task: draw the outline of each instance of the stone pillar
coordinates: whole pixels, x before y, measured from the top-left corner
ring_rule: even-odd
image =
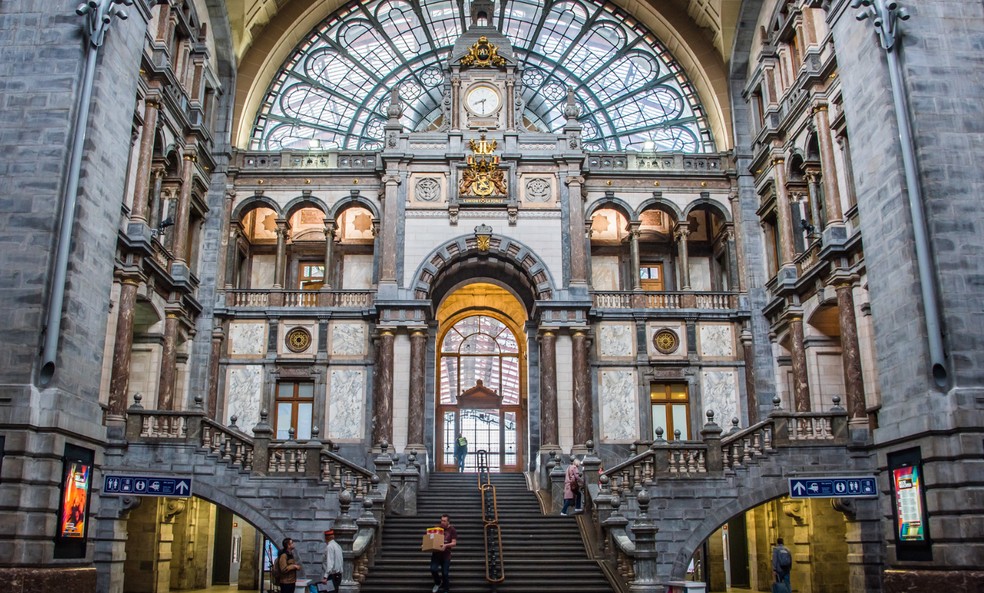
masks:
[[[225,193],[223,204],[222,232],[220,234],[220,243],[217,258],[221,262],[224,255],[224,267],[216,266],[217,270],[216,287],[231,288],[233,277],[235,273],[235,258],[233,257],[231,266],[229,255],[231,251],[234,255],[236,237],[232,235],[231,230],[235,224],[232,219],[233,204],[236,196],[236,191],[229,185]]]
[[[393,329],[382,329],[379,335],[377,343],[376,370],[376,387],[373,400],[372,444],[377,447],[383,443],[392,443],[392,414],[394,347],[395,335]]]
[[[678,240],[678,258],[680,270],[680,290],[686,291],[691,290],[690,280],[689,261],[688,249],[689,223],[686,221],[678,223],[675,234]]]
[[[754,346],[752,334],[750,327],[745,327],[742,331],[740,335],[744,365],[746,398],[746,408],[748,415],[748,421],[750,427],[758,422],[758,404],[756,400],[755,377],[755,367]]]
[[[541,451],[547,448],[555,448],[559,446],[557,397],[556,336],[552,330],[542,330],[539,337],[540,345],[540,384],[541,406],[540,414],[541,418]]]
[[[745,282],[745,278],[741,271],[744,267],[743,238],[742,234],[733,232],[735,228],[741,229],[743,224],[743,220],[739,195],[737,191],[733,191],[728,195],[732,213],[733,223],[728,237],[729,243],[729,249],[734,246],[734,253],[730,255],[730,261],[735,261],[735,267],[732,273],[735,283],[729,288],[733,291],[746,292]]]
[[[641,290],[640,272],[640,260],[639,237],[641,233],[639,222],[631,222],[629,234],[630,243],[631,271],[632,278],[631,287],[632,291],[637,291]]]
[[[853,285],[849,279],[843,279],[835,282],[839,315],[839,322],[841,338],[842,357],[849,418],[853,421],[858,420],[866,421],[866,406],[859,344],[853,294]]]
[[[575,447],[584,447],[588,442],[593,441],[593,411],[589,359],[589,339],[585,330],[578,329],[573,332],[572,337],[573,410],[573,438]]]
[[[587,282],[586,269],[586,241],[584,233],[584,199],[581,194],[581,188],[584,182],[584,177],[577,175],[566,177],[565,182],[568,186],[570,247],[571,266],[570,273],[570,283],[586,286]]]
[[[837,181],[832,134],[829,122],[828,106],[824,103],[813,106],[813,115],[816,128],[820,151],[821,165],[823,171],[824,195],[827,217],[826,224],[841,223],[843,218]]]
[[[164,220],[164,216],[161,211],[161,199],[163,180],[165,173],[164,167],[158,165],[153,167],[152,171],[153,185],[151,199],[151,209],[148,215],[148,222],[152,227],[156,227]]]
[[[656,536],[658,529],[656,522],[650,519],[648,512],[651,497],[645,488],[637,493],[638,514],[631,527],[632,532],[635,537],[635,552],[633,556],[634,579],[629,585],[629,593],[651,593],[657,590],[658,552],[656,541]]]
[[[136,298],[139,282],[134,278],[124,278],[122,281],[119,301],[117,305],[118,315],[115,337],[108,406],[108,417],[121,422],[124,417],[128,399],[127,393],[131,362],[134,318]]]
[[[211,339],[211,349],[209,361],[209,369],[208,396],[206,410],[207,417],[214,420],[218,420],[217,415],[217,405],[220,367],[220,362],[222,351],[222,346],[224,339],[224,332],[221,326],[213,327]]]
[[[728,223],[726,231],[726,240],[728,260],[728,285],[727,290],[732,291],[739,291],[740,282],[738,256],[738,248],[736,239],[736,235],[733,224]]]
[[[138,158],[133,197],[129,221],[147,224],[149,218],[148,214],[150,193],[150,183],[155,132],[160,103],[155,97],[146,97],[145,102],[145,109]]]
[[[383,205],[382,236],[381,247],[382,259],[379,282],[384,283],[395,283],[397,266],[397,230],[398,222],[397,218],[399,205],[398,187],[401,181],[398,175],[389,174],[382,177],[385,189],[385,195]]]
[[[183,156],[182,182],[174,223],[174,236],[172,248],[174,259],[172,266],[172,273],[177,266],[188,267],[188,240],[190,221],[191,192],[193,183],[194,171],[197,161],[197,156],[192,150]]]
[[[798,312],[789,315],[790,348],[792,360],[794,411],[799,412],[806,412],[811,411],[811,405],[804,337],[802,317]]]
[[[410,385],[409,385],[407,450],[424,450],[424,425],[426,354],[427,333],[422,330],[413,330],[410,336]]]
[[[825,222],[822,218],[820,210],[819,197],[819,187],[817,182],[820,172],[815,169],[811,168],[806,171],[805,177],[808,183],[808,197],[810,205],[810,209],[811,221],[815,228],[814,233],[819,233],[823,229]]]
[[[284,287],[284,282],[286,269],[286,241],[289,230],[288,221],[279,217],[276,221],[276,228],[277,242],[275,264],[275,275],[273,289],[281,289]]]
[[[238,286],[237,277],[236,279],[237,271],[238,248],[239,238],[243,232],[243,227],[239,221],[230,221],[228,231],[228,241],[226,250],[225,281],[224,287],[228,290]]]
[[[772,160],[772,167],[775,185],[777,217],[779,226],[780,242],[780,267],[793,265],[794,260],[793,245],[793,226],[786,184],[785,162],[783,157],[777,157]]]
[[[324,280],[322,290],[331,290],[333,284],[332,271],[333,247],[335,236],[336,223],[334,219],[329,218],[325,218],[324,223],[325,245],[325,261]]]
[[[160,365],[158,397],[157,410],[175,410],[174,399],[176,372],[176,349],[178,328],[179,322],[177,313],[169,311],[166,314],[163,348]]]

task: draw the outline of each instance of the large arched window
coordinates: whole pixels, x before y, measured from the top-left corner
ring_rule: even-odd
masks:
[[[647,150],[701,153],[715,150],[704,112],[691,82],[664,46],[649,31],[609,3],[592,0],[509,0],[498,3],[494,23],[512,42],[523,71],[524,126],[533,131],[559,133],[566,120],[563,114],[567,87],[572,87],[581,107],[584,148],[596,151]],[[380,150],[390,89],[397,87],[406,106],[402,123],[408,130],[423,131],[439,126],[445,77],[442,66],[449,59],[453,44],[464,30],[466,17],[455,0],[371,0],[348,5],[321,23],[291,54],[267,91],[253,127],[250,148],[258,150],[307,149],[311,146],[357,150]]]
[[[501,396],[501,406],[518,405],[520,400],[520,350],[514,333],[501,321],[492,317],[479,315],[464,318],[453,325],[444,336],[440,352],[440,402],[443,406],[456,404],[459,393],[480,384]]]

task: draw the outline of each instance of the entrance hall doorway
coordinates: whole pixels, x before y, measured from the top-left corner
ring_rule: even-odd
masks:
[[[525,308],[511,292],[493,284],[477,282],[460,288],[448,295],[438,310],[436,431],[437,471],[458,471],[455,455],[455,443],[460,434],[468,442],[463,471],[477,471],[478,451],[486,450],[491,472],[522,472],[524,453],[526,382],[527,372],[525,338],[522,331],[527,319]]]

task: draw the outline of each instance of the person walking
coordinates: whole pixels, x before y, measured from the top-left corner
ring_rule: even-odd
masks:
[[[301,564],[294,558],[294,540],[290,538],[285,538],[282,543],[282,547],[276,561],[277,563],[278,573],[277,583],[280,588],[280,593],[295,593],[296,584],[298,571],[301,569]]]
[[[449,593],[450,589],[450,582],[449,578],[451,558],[451,551],[457,544],[457,533],[455,528],[450,522],[449,515],[442,514],[440,524],[444,531],[444,541],[441,550],[432,552],[430,566],[430,570],[434,583],[431,593]]]
[[[573,502],[575,513],[583,512],[582,499],[583,475],[580,468],[581,463],[577,458],[573,458],[565,473],[564,490],[564,504],[562,509],[561,516],[569,516],[568,510]]]
[[[792,555],[789,549],[784,546],[784,542],[782,538],[778,538],[772,554],[772,566],[774,577],[773,593],[790,593],[791,589],[790,576],[792,565]]]
[[[468,449],[468,440],[460,433],[455,441],[454,456],[459,472],[464,472]]]
[[[326,584],[328,593],[339,591],[344,566],[343,561],[343,555],[341,547],[335,539],[335,534],[332,528],[323,532],[326,545],[325,559],[323,563],[322,578],[322,583]]]

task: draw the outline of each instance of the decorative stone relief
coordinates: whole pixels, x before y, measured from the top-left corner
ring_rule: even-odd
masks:
[[[635,370],[602,370],[599,374],[600,387],[599,393],[601,424],[601,442],[606,443],[631,442],[638,438],[639,426],[636,380]]]
[[[729,429],[733,417],[740,417],[738,406],[737,377],[734,370],[704,370],[701,374],[701,385],[703,408],[700,424],[705,423],[707,410],[713,410],[715,414],[715,422],[725,430]]]
[[[229,355],[234,357],[239,356],[263,356],[266,351],[266,332],[267,324],[263,322],[234,322],[229,324]]]
[[[336,369],[331,369],[328,390],[328,438],[334,440],[359,440],[363,438],[364,432],[365,371],[361,369]]]
[[[647,353],[652,358],[669,357],[667,356],[679,357],[686,356],[687,352],[686,327],[683,323],[671,324],[662,323],[658,324],[649,323],[646,330],[647,336]],[[668,349],[669,344],[665,337],[666,332],[671,332],[676,336],[675,344],[672,349]],[[660,343],[662,347],[656,345]]]
[[[437,202],[441,194],[441,184],[436,178],[426,177],[418,180],[415,187],[415,200],[422,202]]]
[[[262,405],[263,369],[262,365],[250,365],[248,366],[235,366],[228,368],[226,382],[226,413],[223,419],[224,423],[229,424],[233,415],[237,417],[237,426],[247,434],[251,434],[253,427],[259,422],[259,413]]]
[[[314,354],[317,348],[316,340],[314,336],[317,332],[317,326],[313,324],[295,325],[297,324],[283,324],[280,331],[283,338],[283,343],[280,349],[280,354],[285,355],[305,355],[309,356]]]
[[[700,354],[705,357],[730,357],[734,356],[734,340],[731,326],[712,324],[702,324],[698,326],[700,350]]]
[[[634,326],[630,323],[603,324],[599,327],[598,334],[599,357],[603,358],[619,358],[634,357],[635,353],[634,342]]]
[[[527,179],[525,185],[525,201],[533,203],[547,203],[550,199],[550,195],[551,185],[548,179],[536,177]]]
[[[366,330],[364,324],[360,323],[333,322],[331,326],[331,354],[334,356],[360,356],[366,354]]]

